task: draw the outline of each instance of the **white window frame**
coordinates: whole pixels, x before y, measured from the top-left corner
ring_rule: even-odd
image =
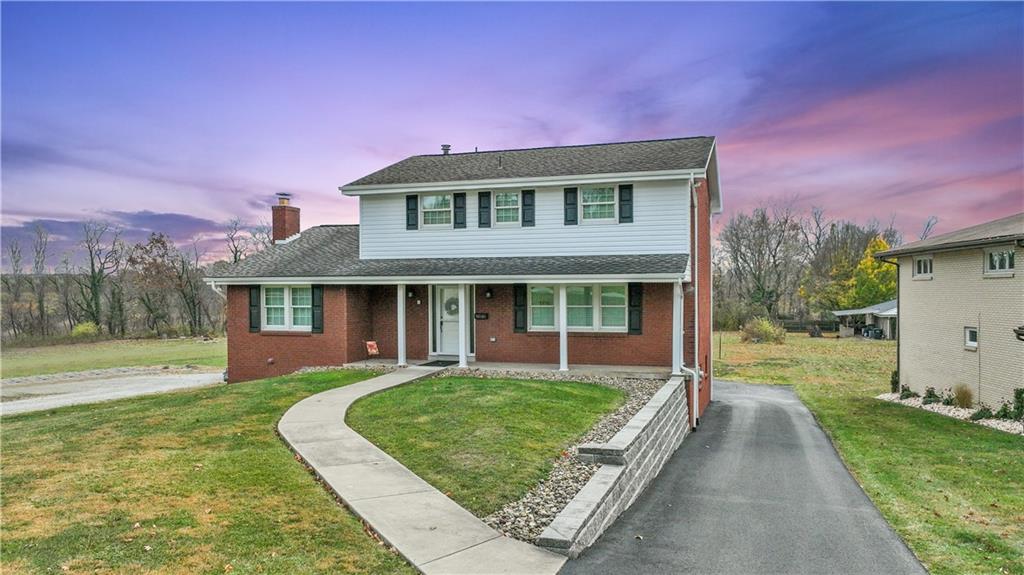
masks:
[[[418,200],[419,221],[421,229],[453,229],[454,223],[454,198],[452,193],[428,193],[426,194],[419,194]],[[424,199],[427,197],[434,197],[437,196],[448,197],[448,206],[447,210],[443,208],[436,208],[428,209],[424,208]],[[427,223],[425,216],[427,211],[434,212],[441,212],[448,211],[449,215],[449,222],[445,224]]]
[[[602,185],[595,184],[591,185],[581,185],[578,189],[579,196],[578,201],[578,220],[580,224],[606,224],[618,222],[619,191],[617,185]],[[605,188],[610,186],[613,192],[611,203],[613,207],[613,215],[609,218],[596,218],[588,219],[584,217],[585,210],[584,209],[584,190],[587,188]],[[603,205],[609,202],[597,202],[585,205]]]
[[[261,315],[260,327],[261,331],[275,332],[282,331],[312,332],[312,325],[306,326],[297,326],[293,325],[292,296],[292,289],[297,289],[306,288],[311,290],[312,285],[261,285],[260,311]],[[268,325],[267,318],[266,292],[268,288],[280,288],[284,290],[284,325]],[[312,298],[309,307],[312,308]]]
[[[582,326],[578,327],[568,326],[567,331],[577,333],[590,333],[594,332],[607,333],[627,333],[629,324],[629,293],[628,284],[615,282],[605,282],[589,284],[572,284],[573,287],[590,287],[592,291],[593,326],[589,327]],[[560,325],[559,309],[560,305],[560,291],[557,285],[547,284],[527,284],[527,304],[528,332],[550,332],[559,331]],[[625,321],[623,326],[607,327],[602,327],[601,290],[603,286],[618,286],[624,289],[626,298],[625,307]],[[550,287],[553,291],[554,313],[553,326],[534,326],[533,321],[533,302],[532,291],[533,287]]]
[[[925,255],[921,256],[913,256],[912,275],[912,279],[917,280],[929,280],[933,278],[934,260],[932,255]],[[929,261],[928,265],[929,271],[926,273],[918,271],[918,261]]]
[[[497,227],[521,227],[522,223],[522,192],[509,190],[497,190],[492,193],[491,218],[492,226]],[[517,220],[510,222],[499,222],[497,216],[499,210],[497,198],[499,194],[515,194],[517,203],[516,209],[517,211]],[[499,208],[508,210],[513,208]]]
[[[980,331],[977,327],[964,326],[964,347],[968,350],[977,350],[979,346],[980,336]],[[970,341],[970,335],[972,331],[975,337],[975,341]]]
[[[1015,272],[1015,250],[1014,246],[1003,246],[1001,247],[991,248],[984,250],[983,273],[986,277],[1013,277]],[[996,253],[1007,253],[1011,254],[1012,261],[1008,258],[1007,262],[1010,267],[1003,269],[991,269],[989,268],[991,254]]]

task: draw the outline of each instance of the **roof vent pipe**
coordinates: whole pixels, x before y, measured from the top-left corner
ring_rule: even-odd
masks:
[[[449,144],[442,144],[441,147],[443,156],[444,155],[449,155],[451,147],[451,145]]]

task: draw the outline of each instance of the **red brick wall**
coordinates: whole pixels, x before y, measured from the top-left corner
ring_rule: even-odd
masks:
[[[300,232],[300,209],[293,206],[275,205],[272,208],[272,239],[275,241],[283,240]]]
[[[345,288],[340,286],[324,286],[324,330],[322,334],[283,332],[262,332],[250,333],[249,328],[249,286],[229,286],[227,296],[228,380],[234,382],[287,374],[306,366],[340,365],[346,362],[346,334],[347,312]]]
[[[568,354],[570,364],[645,365],[670,367],[671,361],[672,284],[645,284],[643,300],[643,334],[631,335],[623,333],[568,333]],[[513,329],[513,287],[509,285],[479,285],[476,292],[476,312],[489,314],[489,319],[476,321],[476,360],[481,361],[497,361],[543,363],[559,363],[559,344],[558,333],[515,333]],[[485,299],[484,294],[488,286],[493,292],[493,299]],[[491,337],[497,338],[495,342],[490,341]]]
[[[395,290],[397,286],[369,286],[369,307],[372,319],[371,332],[378,345],[382,358],[397,358],[397,306]],[[429,304],[428,285],[407,285],[407,292],[412,289],[414,298],[406,298],[406,347],[407,359],[424,359],[428,358],[429,336]]]
[[[696,279],[696,296],[698,300],[699,360],[701,370],[706,374],[700,389],[700,414],[710,402],[711,374],[710,364],[712,340],[711,325],[711,254],[710,189],[708,182],[701,179],[696,190],[697,210],[691,204],[691,220],[694,224],[691,228],[691,245],[696,246],[697,258],[691,258],[691,277]],[[686,365],[692,367],[694,363],[694,329],[693,325],[694,301],[694,284],[684,285],[684,357]]]

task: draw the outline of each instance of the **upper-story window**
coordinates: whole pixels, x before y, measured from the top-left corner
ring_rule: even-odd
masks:
[[[914,258],[912,277],[919,279],[927,279],[932,277],[933,267],[933,261],[932,256],[919,256]]]
[[[308,331],[312,326],[312,290],[310,286],[265,286],[263,290],[263,317],[262,325],[269,330],[285,330]]]
[[[450,227],[452,224],[452,196],[449,194],[425,194],[420,196],[420,205],[422,217],[422,225],[425,227],[435,226],[436,227]]]
[[[991,275],[1008,274],[1014,272],[1015,260],[1015,252],[1013,248],[997,248],[995,249],[986,250],[984,272]]]
[[[495,223],[501,225],[519,224],[520,220],[521,199],[519,191],[500,191],[495,193],[494,199]]]
[[[616,190],[614,185],[595,185],[593,186],[585,186],[580,189],[581,222],[616,222]]]

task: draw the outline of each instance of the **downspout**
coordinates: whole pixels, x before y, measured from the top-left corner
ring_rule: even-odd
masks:
[[[692,275],[691,279],[693,287],[694,309],[693,326],[694,348],[694,369],[689,370],[694,376],[692,388],[693,392],[693,427],[696,428],[699,424],[700,407],[699,402],[699,392],[702,376],[699,360],[699,280],[698,273],[699,251],[699,240],[697,228],[692,229],[693,244],[692,249],[693,259],[691,263]],[[694,207],[694,216],[691,225],[695,226],[699,220],[699,202],[695,192],[694,181],[692,175],[689,180],[691,197]]]
[[[896,370],[899,381],[898,383],[901,388],[902,386],[901,355],[900,348],[903,330],[901,325],[901,321],[903,314],[900,303],[901,290],[900,289],[901,276],[900,271],[900,265],[897,260],[888,260],[884,258],[877,258],[883,262],[895,266],[897,273],[897,315],[896,319],[897,329],[897,359]]]

